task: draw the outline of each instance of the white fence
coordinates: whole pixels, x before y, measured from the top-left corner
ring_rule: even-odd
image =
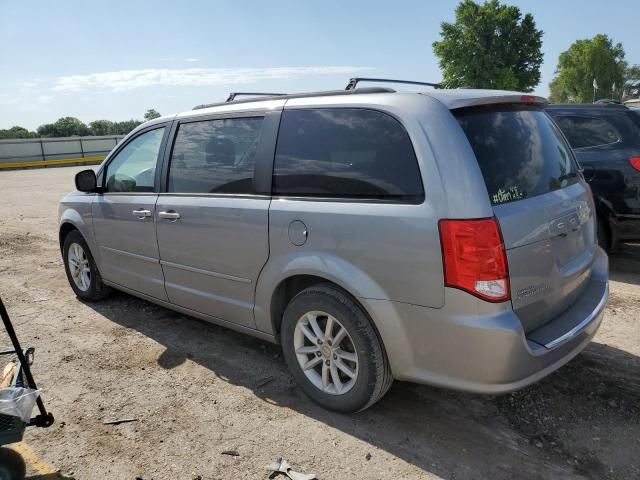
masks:
[[[0,140],[0,169],[15,168],[38,167],[73,164],[96,163],[102,160],[118,143],[125,136],[98,136],[50,138]]]

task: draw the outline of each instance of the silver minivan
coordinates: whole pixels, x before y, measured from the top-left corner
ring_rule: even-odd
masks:
[[[166,307],[282,345],[285,361],[300,387],[317,403],[342,413],[363,410],[381,398],[395,379],[482,393],[507,392],[535,382],[569,361],[587,345],[601,323],[608,294],[608,259],[596,242],[593,199],[564,136],[543,109],[544,98],[513,92],[465,89],[401,92],[379,87],[229,101],[146,122],[128,135],[97,169],[77,173],[76,190],[60,202],[60,243],[69,283],[80,300],[98,301],[115,288]]]

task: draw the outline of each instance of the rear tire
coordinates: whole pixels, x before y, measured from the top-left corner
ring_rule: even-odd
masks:
[[[389,389],[393,381],[390,367],[380,340],[369,319],[360,306],[348,294],[329,284],[321,284],[303,290],[290,301],[284,312],[281,333],[284,360],[299,386],[315,402],[328,409],[342,413],[362,411],[377,402]]]
[[[92,302],[102,300],[111,293],[111,289],[103,284],[101,276],[93,257],[87,244],[80,232],[74,229],[65,237],[63,245],[63,258],[66,274],[70,285],[77,297],[82,300]]]
[[[0,480],[23,480],[26,475],[26,465],[20,454],[10,449],[0,447]]]

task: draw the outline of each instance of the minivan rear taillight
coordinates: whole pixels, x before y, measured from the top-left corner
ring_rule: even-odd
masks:
[[[443,258],[445,286],[459,288],[487,301],[498,302],[509,300],[510,296],[506,255],[504,244],[497,220],[493,218],[467,220],[440,220],[439,227]]]
[[[629,162],[634,169],[638,171],[640,171],[640,157],[633,157],[629,159]]]

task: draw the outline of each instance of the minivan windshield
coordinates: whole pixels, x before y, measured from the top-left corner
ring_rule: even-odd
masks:
[[[474,152],[483,175],[492,205],[516,201],[550,192],[578,182],[578,169],[569,146],[558,128],[544,111],[538,108],[524,105],[503,106],[465,108],[453,112],[465,133]]]

